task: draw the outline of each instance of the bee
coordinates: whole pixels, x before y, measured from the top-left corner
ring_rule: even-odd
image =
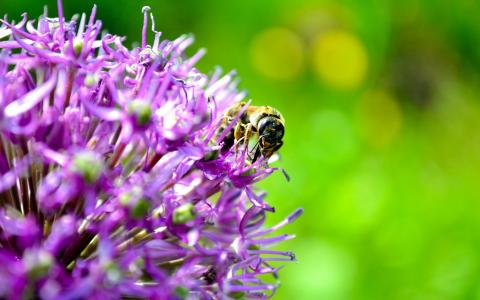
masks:
[[[257,140],[256,144],[252,150],[253,154],[253,158],[249,156],[252,162],[255,162],[261,155],[266,159],[270,158],[274,153],[280,149],[283,144],[282,140],[285,132],[285,122],[283,117],[277,109],[269,106],[248,106],[239,118],[237,122],[230,131],[225,136],[223,140],[222,151],[227,151],[237,142],[237,147],[241,144],[248,145],[251,138],[256,136]],[[227,110],[223,117],[221,125],[219,129],[219,134],[223,132],[242,110],[247,103],[240,102]]]

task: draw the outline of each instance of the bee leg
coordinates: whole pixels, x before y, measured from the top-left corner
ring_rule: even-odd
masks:
[[[252,160],[252,164],[253,163],[258,159],[261,154],[261,151],[259,146],[255,147],[257,148],[254,148],[255,151],[254,156]]]
[[[214,144],[221,144],[222,148],[221,149],[222,153],[224,153],[228,151],[233,145],[235,140],[234,139],[234,128],[230,129],[230,131],[226,134],[224,136],[222,140],[218,139],[226,129],[231,121],[231,118],[227,116],[223,116],[221,124],[219,127],[213,139]]]
[[[245,142],[244,138],[245,132],[245,125],[241,124],[242,123],[237,123],[234,129],[234,138],[236,142],[235,147],[235,159],[237,159],[237,153],[238,155],[240,145],[244,143]]]
[[[249,148],[249,140],[250,138],[253,134],[253,126],[252,124],[248,124],[245,129],[244,136],[245,149],[249,159],[252,160],[252,159],[250,156],[248,146]]]
[[[257,159],[258,159],[262,152],[261,149],[260,143],[263,137],[264,136],[260,136],[252,149],[253,150],[249,153],[254,153],[253,159],[251,159],[253,164]]]

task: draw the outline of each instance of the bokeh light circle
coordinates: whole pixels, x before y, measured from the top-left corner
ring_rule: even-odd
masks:
[[[320,34],[315,38],[312,49],[313,53],[313,67],[320,80],[333,87],[340,89],[352,89],[358,87],[364,82],[368,69],[368,58],[366,50],[362,42],[354,35],[346,31],[334,29]]]
[[[303,43],[299,36],[294,32],[285,28],[269,28],[256,36],[252,42],[250,49],[252,64],[257,71],[264,76],[272,79],[281,80],[290,80],[298,76],[304,68],[305,52],[305,48]]]

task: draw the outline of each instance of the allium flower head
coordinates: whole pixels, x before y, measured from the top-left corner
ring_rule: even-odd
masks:
[[[272,295],[277,285],[276,280],[264,281],[269,273],[275,279],[279,267],[271,262],[295,260],[292,253],[266,249],[276,243],[293,237],[289,235],[274,235],[276,230],[294,220],[302,211],[298,210],[276,226],[264,228],[266,213],[274,210],[252,186],[273,172],[263,158],[249,164],[246,147],[233,147],[228,151],[220,151],[222,142],[218,129],[224,112],[246,96],[237,90],[233,72],[224,75],[218,70],[209,77],[193,67],[205,52],[201,50],[191,57],[186,57],[184,51],[194,40],[186,34],[173,41],[162,40],[156,30],[153,45],[147,45],[148,8],[144,9],[144,23],[141,46],[131,50],[122,45],[124,38],[101,32],[102,23],[95,19],[95,6],[89,18],[83,15],[70,21],[64,19],[59,0],[59,17],[51,18],[45,13],[37,22],[28,20],[26,15],[18,22],[2,18],[0,30],[0,298],[19,299],[114,299],[118,298],[185,299],[266,298]]]

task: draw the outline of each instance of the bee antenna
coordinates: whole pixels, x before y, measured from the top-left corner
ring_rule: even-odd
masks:
[[[282,168],[280,169],[283,174],[285,177],[288,183],[289,181],[290,183],[290,177],[286,171],[284,171],[286,170]]]
[[[258,139],[251,152],[254,152],[254,156],[252,160],[252,162],[255,162],[258,158],[259,157],[261,152],[260,153],[259,144],[261,139],[264,138],[265,135],[260,135]]]
[[[231,149],[235,149],[237,146],[237,145],[241,144],[244,139],[244,137],[242,137],[236,141],[235,142],[231,147],[229,150],[229,154],[230,153],[234,151]],[[224,141],[220,142],[223,143],[223,142]]]
[[[253,149],[255,150],[254,157],[253,156],[252,162],[256,162],[260,155],[260,150],[258,146],[256,149],[257,150]]]

